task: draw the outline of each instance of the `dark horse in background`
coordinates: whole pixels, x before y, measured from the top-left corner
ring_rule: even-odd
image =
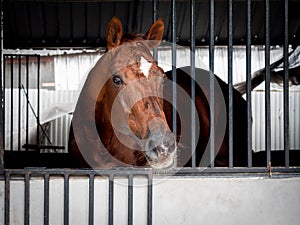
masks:
[[[186,96],[178,92],[177,97],[177,129],[176,136],[172,131],[173,118],[172,93],[172,71],[164,73],[152,56],[150,51],[160,44],[163,36],[164,26],[162,19],[156,21],[145,35],[137,34],[123,34],[123,30],[120,20],[114,17],[108,25],[106,33],[107,46],[108,50],[101,58],[90,72],[80,95],[75,109],[69,136],[69,150],[80,167],[104,168],[125,166],[142,167],[151,167],[159,169],[177,166],[191,166],[191,125],[196,122],[189,117],[191,110],[195,110],[199,128],[196,132],[196,147],[194,152],[196,160],[196,166],[208,166],[211,162],[207,154],[208,145],[213,142],[215,149],[214,166],[229,166],[228,116],[227,112],[228,102],[228,85],[214,75],[214,128],[215,132],[214,140],[210,140],[210,108],[209,99],[210,91],[209,86],[210,72],[200,69],[195,69],[195,104],[189,101],[191,94],[191,78],[189,74],[190,67],[176,69],[177,75],[176,83]],[[246,102],[242,97],[240,93],[233,89],[233,166],[246,166],[247,158],[247,119]],[[184,112],[189,116],[181,117],[180,112]]]

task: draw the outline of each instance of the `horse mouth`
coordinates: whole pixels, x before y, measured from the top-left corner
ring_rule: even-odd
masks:
[[[171,152],[169,152],[157,151],[156,155],[151,154],[147,154],[147,151],[145,155],[149,165],[154,169],[169,169],[174,167],[175,165],[175,159],[176,149]]]

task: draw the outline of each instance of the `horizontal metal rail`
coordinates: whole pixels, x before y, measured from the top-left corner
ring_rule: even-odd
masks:
[[[200,168],[202,167],[188,168],[184,167],[182,168],[178,168],[166,170],[141,169],[127,168],[103,169],[94,170],[94,169],[89,170],[87,169],[51,169],[41,168],[19,169],[5,169],[1,175],[0,173],[0,178],[3,180],[4,174],[8,174],[12,176],[23,176],[28,173],[32,176],[43,176],[47,174],[51,176],[91,176],[89,175],[98,176],[96,175],[108,177],[112,175],[124,176],[125,177],[130,175],[139,176],[148,176],[149,174],[153,174],[153,177],[166,176],[183,176],[187,175],[194,176],[220,176],[224,175],[229,176],[236,176],[236,174],[241,173],[246,177],[249,176],[258,175],[256,176],[263,175],[261,176],[269,175],[270,168],[266,167],[257,167],[251,168],[241,167],[227,168],[229,167]],[[292,167],[288,168],[282,167],[273,167],[271,168],[273,176],[274,174],[282,175],[286,174],[287,176],[296,175],[294,176],[300,175],[300,167]]]

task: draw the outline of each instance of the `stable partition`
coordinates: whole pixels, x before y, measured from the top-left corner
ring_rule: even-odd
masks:
[[[74,224],[78,225],[93,224],[167,224],[192,224],[196,223],[219,224],[222,220],[222,224],[284,224],[288,220],[289,224],[299,224],[298,210],[300,206],[300,177],[279,176],[275,179],[270,179],[267,174],[253,175],[248,177],[216,175],[199,175],[182,176],[186,171],[178,171],[178,175],[166,174],[152,174],[152,170],[134,171],[115,170],[107,171],[73,171],[39,170],[20,170],[18,171],[7,171],[5,179],[0,181],[0,216],[1,224],[22,225],[20,224],[43,225],[53,224],[58,225]]]

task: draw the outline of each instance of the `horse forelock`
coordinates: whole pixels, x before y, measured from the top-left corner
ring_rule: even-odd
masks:
[[[145,36],[143,35],[145,34],[130,33],[127,33],[123,34],[123,35],[121,39],[121,43],[129,42],[133,41],[142,40],[146,40]]]
[[[127,69],[133,68],[133,65],[137,65],[141,66],[142,60],[145,60],[142,62],[147,62],[145,63],[150,65],[149,66],[148,71],[150,68],[152,64],[157,65],[157,63],[154,59],[150,51],[147,46],[147,41],[139,40],[140,41],[132,42],[127,42],[108,52],[105,54],[111,54],[112,56],[111,71],[111,75],[117,74],[117,73],[125,68],[129,68]],[[144,72],[142,68],[140,68],[138,72],[143,73]],[[141,77],[139,73],[137,73],[137,77]],[[146,74],[145,75],[147,78]]]

